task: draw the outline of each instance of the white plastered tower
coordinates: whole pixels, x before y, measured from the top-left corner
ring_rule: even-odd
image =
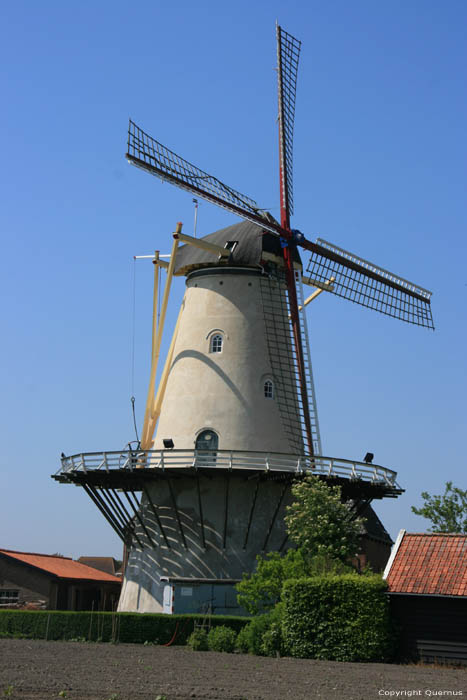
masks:
[[[218,435],[218,449],[223,450],[264,451],[287,453],[292,449],[283,426],[277,400],[280,380],[274,376],[270,361],[261,291],[260,287],[264,282],[259,271],[235,267],[215,267],[189,273],[173,360],[154,443],[154,449],[163,449],[163,439],[171,438],[176,448],[193,449],[200,434],[207,429]],[[284,351],[288,351],[286,339],[283,339]],[[267,285],[279,285],[268,279]]]

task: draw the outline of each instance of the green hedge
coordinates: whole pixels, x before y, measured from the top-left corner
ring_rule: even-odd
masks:
[[[168,644],[176,633],[173,643],[177,645],[185,644],[196,623],[204,622],[205,618],[195,614],[174,615],[158,614],[113,613],[101,612],[37,611],[3,610],[0,614],[0,636],[17,637],[25,637],[34,639],[95,641],[135,643],[151,642],[157,644]],[[208,618],[212,627],[223,625],[227,626],[238,632],[251,618],[235,616],[216,616]]]
[[[347,661],[386,661],[392,659],[393,647],[393,637],[388,598],[385,594],[388,585],[379,575],[360,576],[356,574],[338,575],[286,581],[284,585],[282,599],[285,605],[282,627],[284,645],[287,653],[295,657]]]

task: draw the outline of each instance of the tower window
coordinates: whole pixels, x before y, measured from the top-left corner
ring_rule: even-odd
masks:
[[[217,434],[212,430],[208,429],[203,431],[196,437],[195,448],[198,450],[218,450],[218,445],[219,439]]]
[[[211,337],[210,344],[210,352],[215,353],[222,353],[223,339],[222,335],[218,334],[216,334]]]
[[[269,379],[267,379],[264,383],[264,397],[270,399],[274,399],[274,386],[273,382]]]

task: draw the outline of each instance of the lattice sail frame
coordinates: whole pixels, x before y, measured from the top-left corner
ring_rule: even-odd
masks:
[[[272,232],[277,233],[280,228],[277,224],[267,226],[268,219],[253,199],[233,189],[214,176],[202,170],[188,161],[182,158],[147,134],[130,119],[128,131],[127,151],[126,156],[130,163],[158,177],[163,180],[189,191],[242,217],[269,228]]]
[[[412,324],[434,329],[430,302],[431,292],[377,266],[322,239],[317,239],[307,269],[311,279],[323,284],[333,277],[332,285],[329,289],[332,293],[368,308]]]
[[[278,76],[279,126],[280,140],[279,138],[280,153],[281,191],[281,204],[287,214],[287,219],[293,212],[293,138],[297,79],[301,42],[283,30],[277,23],[276,25]]]

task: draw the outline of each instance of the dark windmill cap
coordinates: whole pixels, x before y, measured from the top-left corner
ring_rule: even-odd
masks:
[[[264,230],[259,226],[247,221],[243,221],[202,237],[201,239],[223,248],[227,247],[232,250],[230,257],[226,257],[220,262],[217,253],[206,251],[189,244],[178,247],[174,275],[186,275],[195,270],[207,267],[217,267],[221,264],[227,264],[231,267],[235,266],[259,268],[272,263],[283,265],[283,256],[280,238]],[[293,255],[294,262],[301,266],[301,260],[297,250],[295,248]]]

